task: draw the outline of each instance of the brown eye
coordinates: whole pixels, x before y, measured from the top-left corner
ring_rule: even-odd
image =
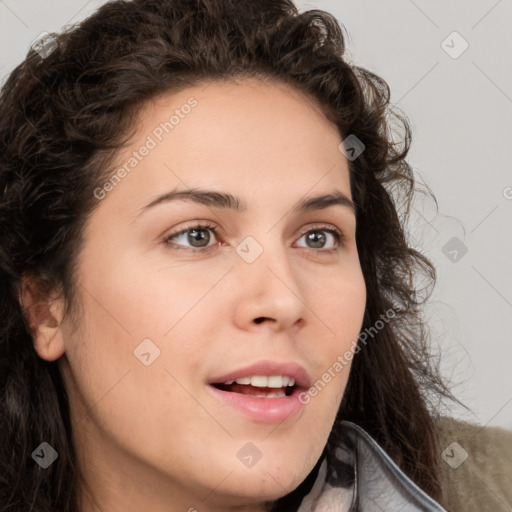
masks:
[[[212,237],[211,236],[210,232],[213,232],[215,237],[217,236],[217,232],[214,226],[210,225],[197,225],[182,230],[176,233],[173,233],[167,236],[164,240],[165,243],[171,245],[175,245],[179,248],[186,250],[195,250],[199,251],[209,249],[213,245],[208,245]],[[181,240],[178,244],[177,240]]]
[[[318,252],[328,252],[337,250],[340,243],[342,243],[344,239],[344,235],[338,229],[331,227],[323,227],[319,228],[310,229],[302,234],[301,238],[305,238],[306,242],[306,247],[314,250],[318,249]],[[333,240],[334,245],[325,249],[325,245],[329,243],[329,240]]]
[[[311,243],[310,247],[315,248],[323,248],[326,242],[327,238],[326,234],[324,232],[320,231],[312,231],[305,235],[306,237],[307,243]]]

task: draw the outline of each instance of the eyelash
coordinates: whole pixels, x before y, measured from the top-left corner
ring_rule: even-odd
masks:
[[[218,243],[202,248],[191,248],[183,247],[177,244],[173,244],[171,240],[191,231],[196,230],[211,230],[217,239],[219,234],[216,226],[208,223],[198,223],[198,224],[188,227],[175,233],[172,233],[164,237],[164,243],[169,246],[174,245],[173,249],[182,250],[194,253],[205,253],[218,246]],[[318,225],[301,232],[300,238],[311,232],[324,231],[333,235],[337,243],[336,247],[329,249],[321,249],[305,248],[315,253],[322,253],[327,254],[336,252],[346,239],[345,235],[338,229],[334,228],[330,225]]]

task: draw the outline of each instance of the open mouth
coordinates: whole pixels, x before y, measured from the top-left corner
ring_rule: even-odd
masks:
[[[299,419],[305,405],[300,399],[301,392],[307,389],[311,380],[305,370],[297,364],[282,364],[263,361],[252,365],[212,379],[208,383],[208,387],[214,398],[222,402],[253,421],[270,424],[295,421]]]
[[[278,388],[272,387],[266,387],[254,386],[250,384],[240,384],[236,382],[229,384],[210,384],[214,387],[222,391],[232,392],[255,397],[274,398],[289,396],[294,392],[297,387],[296,384],[284,386]]]

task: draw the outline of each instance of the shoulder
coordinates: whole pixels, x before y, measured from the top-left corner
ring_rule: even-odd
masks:
[[[512,431],[497,427],[482,426],[442,416],[436,422],[441,448],[441,465],[444,496],[440,503],[448,512],[467,512],[489,510],[495,512],[503,512],[512,510]]]

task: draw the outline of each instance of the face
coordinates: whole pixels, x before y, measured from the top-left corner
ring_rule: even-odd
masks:
[[[315,103],[286,85],[247,80],[236,83],[210,83],[159,97],[142,110],[132,146],[117,155],[115,177],[94,191],[99,203],[85,226],[83,249],[78,258],[76,284],[83,313],[76,331],[65,318],[60,330],[62,353],[59,363],[70,399],[75,441],[84,476],[105,510],[167,510],[170,502],[178,510],[262,510],[264,502],[275,500],[296,488],[313,468],[324,448],[345,388],[350,366],[336,367],[337,358],[353,348],[363,322],[366,292],[355,240],[356,222],[351,203],[348,163],[338,147],[342,140],[335,126],[329,123]],[[306,203],[319,195],[335,195],[337,200]],[[192,191],[212,193],[170,197],[172,193]],[[238,199],[237,208],[219,194],[228,194]],[[296,380],[295,386],[286,385],[288,376]],[[322,381],[310,395],[305,391]]]

